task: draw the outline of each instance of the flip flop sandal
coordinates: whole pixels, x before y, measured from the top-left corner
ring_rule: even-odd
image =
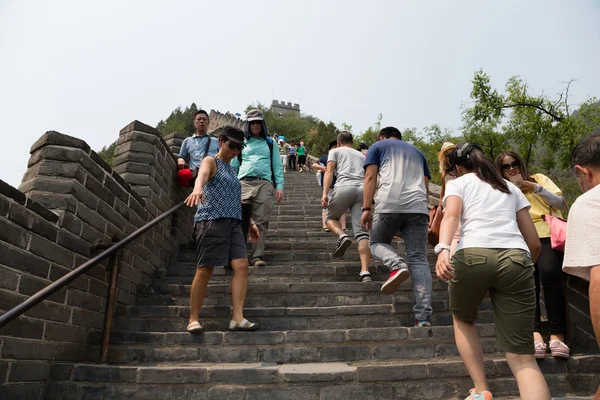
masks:
[[[240,323],[237,322],[233,320],[230,321],[229,330],[230,331],[255,331],[259,329],[260,327],[258,323],[252,323],[247,320],[248,319],[243,319]]]
[[[190,323],[187,327],[187,331],[191,333],[200,333],[204,332],[204,328],[203,327],[198,321]]]

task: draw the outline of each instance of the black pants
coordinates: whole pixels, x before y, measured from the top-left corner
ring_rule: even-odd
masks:
[[[304,167],[306,162],[306,155],[299,155],[298,158],[298,163],[300,168]]]
[[[550,238],[541,238],[541,252],[538,260],[535,264],[535,270],[534,275],[536,290],[536,309],[534,327],[534,332],[541,332],[540,291],[540,283],[543,288],[544,294],[544,302],[548,318],[548,328],[550,334],[566,334],[566,302],[562,277],[563,277],[562,266],[564,255],[560,252],[555,250],[551,247]]]
[[[297,156],[295,155],[289,155],[288,160],[288,165],[290,169],[295,170],[297,167],[296,160],[297,162]]]

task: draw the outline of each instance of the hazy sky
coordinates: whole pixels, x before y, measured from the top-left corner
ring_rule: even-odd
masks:
[[[384,125],[419,128],[435,123],[458,130],[461,123],[460,105],[468,101],[473,72],[481,67],[491,75],[494,85],[502,87],[509,77],[519,74],[535,91],[555,95],[569,78],[580,78],[571,91],[574,105],[591,95],[600,97],[600,0],[474,1],[354,1],[342,0],[292,1],[122,1],[0,0],[0,116],[3,144],[0,148],[0,179],[18,187],[26,167],[30,147],[45,131],[54,130],[85,140],[95,151],[117,139],[119,130],[134,119],[154,126],[175,108],[195,103],[208,110],[239,112],[256,100],[269,104],[273,98],[300,103],[302,111],[339,125],[347,121],[356,133],[370,126],[382,112]]]

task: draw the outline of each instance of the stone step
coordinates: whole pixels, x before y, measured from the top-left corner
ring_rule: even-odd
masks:
[[[347,329],[373,327],[383,327],[414,326],[415,319],[411,307],[407,304],[405,309],[397,312],[373,313],[377,306],[346,306],[346,310],[352,310],[353,314],[342,314],[326,309],[299,307],[298,315],[290,315],[292,308],[277,308],[245,310],[245,316],[261,325],[261,330],[267,331],[296,330],[318,330]],[[155,318],[139,317],[118,318],[114,322],[114,331],[123,331],[184,332],[187,325],[188,318],[184,316],[156,317]],[[230,311],[229,307],[217,307],[213,308],[218,315],[201,317],[203,325],[207,331],[223,330],[227,328],[229,321]],[[432,319],[433,326],[452,325],[452,316],[450,311],[433,312]],[[481,310],[478,315],[478,322],[483,323],[492,323],[494,319],[492,310]],[[209,311],[204,311],[205,316]],[[359,310],[365,310],[361,314]],[[391,309],[386,306],[382,308]]]
[[[326,307],[339,306],[362,305],[392,304],[396,302],[406,302],[413,303],[413,293],[409,290],[404,291],[398,291],[393,295],[385,295],[380,292],[370,293],[332,293],[328,294],[316,293],[288,293],[284,295],[265,295],[260,293],[248,294],[245,300],[245,308],[295,307]],[[168,295],[159,295],[155,294],[146,298],[140,297],[137,303],[142,306],[166,305],[189,306],[189,288],[184,293],[176,296]],[[205,297],[204,305],[210,305],[231,306],[231,294],[220,294]],[[448,301],[448,295],[447,290],[433,290],[432,295],[432,301]]]
[[[463,399],[473,384],[462,361],[456,357],[423,360],[342,362],[299,364],[251,363],[213,364],[203,363],[160,363],[153,365],[113,365],[56,363],[53,367],[53,380],[48,391],[48,400],[95,399],[123,399],[128,398],[140,400],[172,399],[235,399],[338,400],[359,399],[363,400],[400,399]],[[596,356],[582,356],[573,358],[567,362],[550,359],[544,360],[539,363],[554,396],[564,397],[567,393],[588,396],[595,390],[600,380],[600,358]],[[518,395],[516,383],[504,358],[487,356],[485,362],[486,376],[496,399]]]

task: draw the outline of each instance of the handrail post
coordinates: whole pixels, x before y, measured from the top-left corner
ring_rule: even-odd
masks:
[[[111,270],[111,275],[108,290],[106,303],[104,324],[101,347],[101,362],[106,362],[108,357],[108,351],[109,345],[116,298],[117,286],[117,277],[118,279],[121,250],[119,249],[117,252],[111,255],[109,263],[109,267]]]

